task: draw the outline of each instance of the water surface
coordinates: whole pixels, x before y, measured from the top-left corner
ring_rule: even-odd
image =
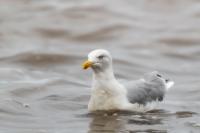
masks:
[[[138,1],[128,0],[103,0],[99,1],[89,0],[44,0],[40,1],[30,0],[1,0],[0,3],[0,112],[0,131],[6,133],[103,133],[142,133],[200,133],[200,119],[199,115],[200,109],[200,70],[200,1],[198,0],[142,0]],[[110,113],[106,114],[102,112],[94,114],[90,114],[87,110],[87,105],[90,93],[91,75],[92,71],[83,71],[80,65],[87,57],[88,52],[97,48],[103,48],[109,50],[113,56],[115,74],[118,79],[132,80],[141,77],[144,73],[157,70],[175,81],[175,85],[166,96],[164,102],[159,106],[158,110],[142,114],[130,112]]]

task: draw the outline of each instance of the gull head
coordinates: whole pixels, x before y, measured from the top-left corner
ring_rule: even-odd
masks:
[[[107,50],[102,49],[99,49],[92,51],[88,54],[88,58],[82,65],[83,69],[85,69],[92,68],[94,72],[102,72],[110,68],[112,68],[112,58],[110,54]]]

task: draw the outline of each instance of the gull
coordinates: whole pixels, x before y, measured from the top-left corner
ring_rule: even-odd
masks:
[[[168,79],[163,78],[161,74],[155,71],[145,74],[143,78],[136,80],[130,81],[125,85],[121,84],[115,77],[113,71],[111,54],[107,50],[101,49],[96,50],[92,51],[88,54],[88,58],[82,65],[83,69],[91,68],[93,71],[93,80],[91,90],[91,95],[88,106],[88,110],[91,112],[96,111],[122,110],[129,111],[146,111],[150,109],[146,106],[150,103],[158,101],[163,101],[164,96],[168,89],[174,85],[174,82]]]

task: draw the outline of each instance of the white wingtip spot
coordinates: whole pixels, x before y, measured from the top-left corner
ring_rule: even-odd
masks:
[[[168,81],[166,84],[166,89],[168,90],[174,85],[174,81]]]

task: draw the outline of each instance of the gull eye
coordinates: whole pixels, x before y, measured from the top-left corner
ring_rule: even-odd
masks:
[[[157,77],[163,77],[159,74],[157,74]]]
[[[100,55],[99,57],[98,55],[98,59],[103,59],[104,57],[104,55]]]

